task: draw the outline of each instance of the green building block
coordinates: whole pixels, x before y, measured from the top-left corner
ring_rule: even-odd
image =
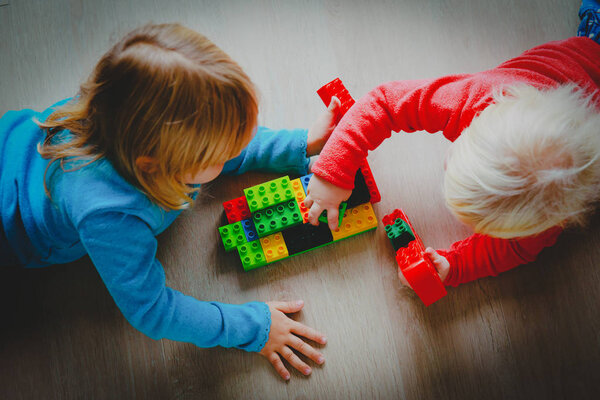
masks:
[[[246,236],[242,226],[241,221],[220,227],[219,228],[219,232],[226,251],[229,251],[237,247],[237,246],[247,242]]]
[[[284,203],[275,205],[263,210],[253,213],[253,219],[259,238],[267,236],[298,224],[303,224],[301,213],[295,198]]]
[[[347,207],[347,203],[346,202],[342,202],[341,204],[340,202],[339,210],[338,227],[340,226],[345,212]],[[327,214],[327,210],[324,210],[321,215],[318,219],[319,221],[324,223],[326,224],[328,223]]]
[[[397,218],[393,225],[386,225],[385,229],[387,236],[390,240],[393,246],[395,251],[402,247],[406,247],[411,241],[415,240],[415,237],[409,226],[405,221],[400,218]]]
[[[272,180],[262,184],[256,185],[252,187],[244,189],[244,193],[248,203],[249,208],[252,213],[278,204],[291,199],[295,198],[294,192],[288,176],[285,176],[280,178]]]
[[[247,271],[261,267],[267,264],[265,255],[264,254],[259,240],[254,240],[254,241],[247,243],[241,245],[237,247],[238,251],[244,270]]]

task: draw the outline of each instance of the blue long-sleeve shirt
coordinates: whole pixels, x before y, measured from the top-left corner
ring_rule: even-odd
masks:
[[[49,169],[46,177],[52,200],[45,194],[43,180],[48,162],[37,151],[37,145],[46,136],[33,120],[46,120],[54,106],[40,113],[32,110],[10,111],[0,118],[0,211],[1,221],[0,249],[11,252],[25,267],[40,267],[74,261],[88,253],[113,298],[125,317],[133,326],[154,339],[165,338],[193,343],[201,347],[223,346],[240,348],[249,351],[259,351],[267,341],[270,325],[270,311],[265,303],[255,302],[239,305],[200,301],[166,286],[163,267],[156,257],[157,242],[155,237],[171,224],[181,211],[166,211],[149,200],[147,196],[123,179],[106,159],[99,160],[74,171],[64,172],[56,162]],[[259,126],[254,138],[239,156],[226,163],[223,173],[241,173],[255,169],[302,174],[307,173],[308,161],[306,154],[306,130],[275,131]],[[0,265],[7,263],[7,255],[0,252]]]

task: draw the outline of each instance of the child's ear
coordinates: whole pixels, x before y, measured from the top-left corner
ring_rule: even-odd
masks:
[[[155,159],[151,157],[147,156],[140,156],[135,160],[136,165],[141,171],[146,173],[151,174],[157,171],[157,163]]]

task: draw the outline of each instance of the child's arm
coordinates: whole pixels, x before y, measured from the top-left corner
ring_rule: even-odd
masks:
[[[258,127],[254,137],[238,157],[228,161],[223,168],[222,174],[241,174],[251,170],[275,171],[285,173],[292,173],[302,175],[307,174],[309,161],[306,149],[307,143],[307,129],[289,129],[275,130],[264,127]]]
[[[267,342],[270,323],[270,311],[265,303],[254,302],[241,305],[233,305],[216,302],[203,302],[165,286],[165,274],[162,266],[156,257],[157,242],[150,228],[138,217],[117,212],[104,212],[89,216],[80,222],[78,228],[82,242],[105,284],[125,318],[137,329],[154,339],[168,338],[173,340],[189,342],[201,347],[211,347],[218,346],[239,348],[248,351],[259,351]]]
[[[431,133],[441,131],[450,140],[455,140],[476,114],[488,104],[492,87],[502,81],[502,76],[489,72],[472,75],[455,75],[432,80],[404,81],[391,82],[379,86],[357,102],[344,116],[332,134],[312,169],[315,175],[309,184],[305,205],[310,208],[309,221],[315,225],[322,210],[327,210],[329,216],[335,216],[340,202],[348,198],[353,187],[355,174],[362,160],[366,157],[369,150],[373,150],[394,131],[413,132],[422,129]],[[334,218],[330,218],[329,222],[332,229],[336,226]]]
[[[391,136],[392,131],[412,132],[422,130],[432,133],[442,131],[449,140],[455,140],[477,112],[487,105],[492,79],[481,79],[481,75],[455,75],[432,80],[396,81],[380,85],[358,101],[344,116],[334,131],[313,168],[313,172],[325,180],[341,188],[352,189],[356,170],[369,151],[378,147],[382,141]]]
[[[239,156],[227,162],[224,167],[222,173],[239,174],[252,170],[263,170],[281,172],[287,172],[301,175],[305,175],[308,171],[308,157],[319,154],[333,130],[340,105],[339,101],[336,97],[331,103],[326,112],[321,115],[309,130],[304,129],[284,130],[274,130],[264,127],[258,127],[254,138]]]
[[[519,239],[505,239],[495,238],[479,234],[475,234],[464,240],[454,243],[449,250],[438,250],[438,254],[446,259],[450,264],[444,280],[445,285],[454,286],[484,277],[493,276],[521,265],[534,261],[539,253],[545,248],[553,245],[562,231],[561,227],[554,227],[538,235]],[[429,255],[440,272],[440,262],[436,262],[435,256]]]
[[[103,212],[84,218],[78,226],[81,240],[115,302],[127,320],[137,329],[154,339],[166,338],[195,344],[200,347],[234,347],[248,351],[259,352],[269,360],[284,379],[289,379],[289,373],[283,365],[280,357],[284,358],[295,368],[307,375],[311,373],[311,368],[291,350],[296,350],[319,364],[324,362],[323,355],[299,336],[324,344],[326,340],[324,335],[305,325],[288,318],[284,313],[299,311],[304,304],[275,302],[271,303],[253,302],[240,305],[201,301],[166,286],[164,270],[159,261],[155,258],[157,243],[152,231],[144,221],[138,217],[118,212]]]

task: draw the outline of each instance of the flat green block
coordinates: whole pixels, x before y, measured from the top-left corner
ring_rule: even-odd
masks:
[[[249,208],[252,213],[278,204],[295,198],[294,191],[288,176],[284,176],[243,190],[247,200]]]
[[[241,221],[220,227],[219,228],[219,232],[224,246],[226,251],[229,251],[235,248],[239,245],[247,242],[246,236],[242,226]]]
[[[261,267],[267,264],[265,255],[264,254],[259,240],[254,240],[254,241],[247,243],[241,245],[237,247],[241,262],[245,271],[247,271]]]
[[[295,199],[293,199],[286,202],[253,213],[253,221],[259,237],[261,238],[283,230],[290,227],[303,223],[303,221],[298,204]]]
[[[340,202],[339,210],[338,227],[341,225],[343,217],[347,207],[347,203],[346,202],[342,202],[341,204]],[[328,223],[327,215],[327,211],[326,210],[322,212],[321,216],[319,216],[318,220],[326,224]]]

